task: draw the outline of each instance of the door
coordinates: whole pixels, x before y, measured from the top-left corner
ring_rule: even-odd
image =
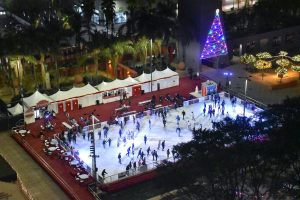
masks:
[[[63,113],[64,111],[64,107],[62,102],[57,104],[58,106],[58,113]]]
[[[79,106],[78,103],[78,99],[74,99],[73,101],[72,99],[73,110],[78,110]]]
[[[67,101],[65,102],[66,108],[66,112],[72,111],[71,110],[71,101]]]
[[[138,86],[135,86],[132,88],[133,92],[133,94],[131,95],[135,96],[139,96],[141,93],[141,85],[136,85]]]

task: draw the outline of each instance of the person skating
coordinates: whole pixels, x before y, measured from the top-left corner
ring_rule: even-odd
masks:
[[[98,131],[99,141],[101,138],[101,130]]]
[[[194,113],[193,111],[192,114],[192,120],[195,120]]]
[[[155,159],[157,162],[158,156],[157,151],[155,149],[154,152]]]
[[[163,140],[162,144],[161,142],[162,147],[162,151],[164,151],[165,145],[165,140]]]
[[[118,156],[119,164],[123,164],[121,162],[121,153],[119,153]]]
[[[182,112],[183,121],[184,120],[185,114],[186,114],[184,110]]]
[[[121,139],[122,135],[122,129],[120,127],[119,132],[119,136]]]
[[[144,135],[144,142],[146,146],[147,141],[147,137],[148,136]]]
[[[101,174],[103,179],[104,177],[105,179],[105,176],[107,173],[105,169],[104,168]]]
[[[133,164],[134,171],[136,171],[136,168],[137,166],[135,161]]]
[[[103,148],[105,148],[106,144],[106,140],[104,139],[102,143],[103,144]]]
[[[161,145],[161,140],[159,140],[157,149],[159,150]]]
[[[191,124],[189,120],[187,123],[188,130],[191,130]]]
[[[149,129],[151,129],[151,119],[149,119]]]
[[[178,133],[178,137],[180,137],[181,129],[179,126],[176,128],[176,133]]]
[[[169,158],[170,152],[170,150],[168,148],[166,154],[167,152],[167,158]]]
[[[166,122],[165,118],[163,118],[163,123],[165,129],[166,126]]]
[[[153,158],[153,162],[154,161],[155,155],[155,151],[154,149],[151,153]]]
[[[149,156],[151,150],[149,145],[149,147],[147,149],[147,156]]]
[[[130,152],[131,147],[128,147],[127,152],[126,156],[127,155],[129,158]]]
[[[111,141],[112,141],[110,137],[108,140],[109,148],[111,145]]]

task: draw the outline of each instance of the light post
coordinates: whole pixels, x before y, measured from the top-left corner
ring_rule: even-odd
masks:
[[[253,76],[245,76],[243,77],[239,77],[237,78],[244,79],[245,79],[245,84],[244,93],[245,99],[244,104],[243,115],[245,118],[245,112],[247,104],[247,93],[248,85],[248,81],[252,81],[249,79]]]
[[[224,72],[223,75],[226,76],[226,85],[225,83],[226,87],[230,88],[231,84],[231,80],[230,82],[229,77],[233,76],[233,73],[231,72]]]
[[[92,119],[92,126],[93,134],[91,136],[91,140],[90,153],[91,153],[90,157],[92,157],[92,174],[94,178],[95,182],[94,185],[95,183],[95,189],[97,192],[97,171],[96,158],[100,157],[98,156],[100,155],[96,155],[95,148],[95,118],[94,114],[95,110],[90,114],[90,116]]]
[[[17,60],[18,77],[19,81],[19,92],[21,97],[22,107],[23,116],[24,126],[25,124],[25,117],[24,108],[23,93],[23,87],[22,80],[24,80],[20,78],[20,64],[21,60]]]
[[[152,71],[153,73],[152,59],[152,39],[150,39],[150,66],[151,70],[150,68],[151,72],[151,93],[153,90],[153,78]]]

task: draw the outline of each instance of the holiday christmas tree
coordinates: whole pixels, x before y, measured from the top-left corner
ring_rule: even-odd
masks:
[[[228,53],[225,39],[219,14],[219,9],[217,9],[216,12],[212,25],[209,31],[207,39],[203,50],[201,55],[201,59],[204,59],[218,56],[222,55],[226,55]]]

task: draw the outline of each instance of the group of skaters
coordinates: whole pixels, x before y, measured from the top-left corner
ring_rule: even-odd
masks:
[[[139,167],[146,165],[146,157],[147,159],[150,155],[150,153],[152,157],[152,161],[153,161],[157,162],[159,155],[158,157],[158,152],[159,150],[163,151],[165,150],[166,142],[165,140],[159,140],[158,143],[157,149],[151,149],[150,145],[144,152],[142,148],[139,148],[136,158],[135,160],[134,151],[134,143],[129,147],[127,148],[127,152],[125,156],[130,157],[131,153],[132,155],[131,159],[128,165],[126,165],[126,172],[127,172],[132,169],[136,172],[136,168]],[[173,147],[171,151],[170,151],[169,147],[166,151],[167,157],[169,160],[171,152],[175,162],[176,152]],[[118,160],[119,164],[122,164],[122,156],[120,152],[118,155]],[[145,134],[144,139],[144,143],[146,147],[147,144],[147,137]]]

